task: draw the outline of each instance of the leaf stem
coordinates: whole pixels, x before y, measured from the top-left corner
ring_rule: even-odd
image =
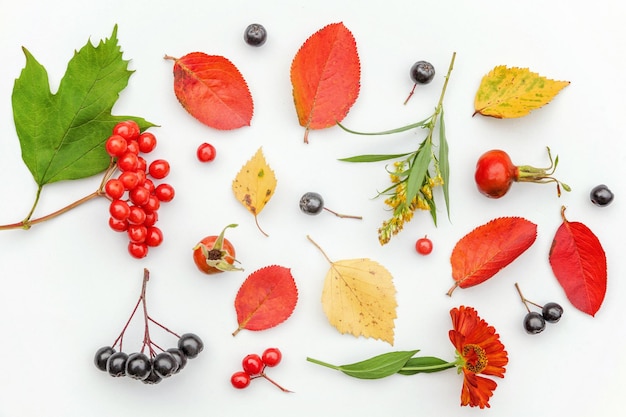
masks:
[[[449,369],[457,366],[461,363],[458,359],[457,361],[443,363],[443,364],[434,365],[420,366],[406,366],[401,368],[400,371],[407,371],[430,372],[434,372]]]
[[[319,365],[336,370],[340,370],[340,367],[329,363],[325,362],[309,357],[307,357],[306,360],[315,364]]]
[[[307,239],[316,246],[330,264],[333,264],[332,260],[330,259],[324,251],[319,244],[318,244],[308,235],[307,234]]]

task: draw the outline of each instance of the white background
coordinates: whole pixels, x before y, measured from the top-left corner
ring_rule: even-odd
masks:
[[[35,185],[21,158],[12,118],[11,91],[25,63],[22,45],[47,69],[54,92],[75,49],[110,36],[117,22],[119,43],[134,72],[113,113],[139,115],[161,126],[152,130],[160,142],[151,158],[165,157],[173,168],[168,180],[177,189],[176,199],[159,211],[165,242],[141,261],[128,256],[124,237],[107,229],[107,201],[99,199],[29,231],[17,230],[0,232],[0,417],[43,416],[205,416],[378,415],[608,416],[623,415],[626,332],[624,323],[623,212],[623,122],[625,90],[623,36],[624,2],[503,1],[222,1],[0,1],[0,167],[0,224],[23,220],[34,199]],[[436,104],[452,52],[458,53],[445,100],[451,169],[451,221],[447,220],[441,194],[437,195],[440,222],[436,228],[427,212],[419,213],[400,235],[381,248],[375,231],[388,214],[374,192],[389,185],[383,164],[350,165],[336,159],[362,153],[410,151],[422,140],[422,131],[383,137],[355,137],[335,128],[311,132],[305,146],[292,102],[289,69],[292,58],[306,38],[326,24],[342,21],[355,35],[361,60],[361,92],[344,123],[353,129],[374,131],[397,127],[425,118]],[[421,349],[423,354],[454,360],[454,350],[448,339],[450,309],[461,304],[472,306],[499,332],[511,359],[504,379],[499,380],[489,411],[459,407],[462,379],[455,371],[371,381],[357,380],[305,361],[308,356],[342,365],[392,350]],[[203,338],[207,347],[182,373],[155,386],[109,377],[92,366],[93,352],[115,339],[139,295],[143,267],[151,269],[147,304],[153,317],[180,333],[193,331]],[[319,299],[328,263],[306,237],[309,233],[334,260],[365,257],[381,262],[393,274],[399,303],[394,344],[339,334],[325,319]],[[200,124],[183,110],[172,93],[172,62],[162,58],[165,53],[179,57],[194,50],[225,56],[238,66],[248,83],[256,105],[251,127],[222,133]],[[552,238],[559,225],[562,204],[570,221],[583,221],[597,234],[607,253],[609,277],[607,296],[595,319],[571,307],[552,273],[547,258]],[[520,215],[539,225],[537,242],[515,262],[483,285],[445,295],[452,283],[449,256],[456,241],[479,224],[503,215]],[[474,95],[483,75],[497,65],[526,67],[550,78],[572,81],[549,105],[515,121],[472,116]],[[232,300],[248,273],[272,263],[291,268],[301,294],[292,318],[274,329],[230,336],[237,324]],[[560,156],[557,176],[573,188],[559,199],[552,185],[514,184],[508,195],[497,201],[478,194],[472,176],[477,157],[487,149],[504,148],[516,164],[547,165],[546,145]],[[261,236],[251,215],[234,199],[230,185],[238,170],[261,146],[279,181],[275,195],[258,218],[270,237]],[[217,233],[229,222],[240,226],[227,232],[246,271],[207,277],[195,271],[190,250],[203,236]],[[281,348],[285,360],[269,374],[295,393],[285,394],[261,379],[242,392],[230,387],[229,379],[247,353],[260,352],[271,345]],[[515,292],[514,283],[519,282],[527,297],[539,303],[557,301],[566,308],[562,321],[536,336],[526,335],[521,324],[526,311]],[[49,213],[97,189],[99,177],[46,186],[35,217]],[[299,212],[298,200],[305,191],[320,191],[330,209],[364,216],[362,221],[337,218],[327,213],[312,218]],[[401,105],[412,85],[407,73],[413,61],[428,60],[438,69],[434,82],[419,89],[407,106]],[[270,36],[262,48],[248,47],[242,40],[243,29],[252,21],[264,24]],[[604,182],[617,194],[613,204],[603,209],[589,203],[589,189]],[[219,154],[213,164],[200,164],[195,158],[196,146],[205,141],[215,144]],[[425,233],[434,241],[435,251],[428,257],[417,256],[412,244]],[[128,347],[139,346],[141,328],[139,320],[125,339]],[[168,347],[176,342],[170,336],[154,331],[154,338]]]

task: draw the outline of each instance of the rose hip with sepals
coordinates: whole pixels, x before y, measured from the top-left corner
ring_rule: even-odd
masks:
[[[558,162],[558,155],[554,160],[551,155],[550,148],[547,148],[550,166],[546,168],[536,168],[528,165],[518,166],[514,165],[509,156],[505,151],[497,149],[491,150],[486,152],[480,156],[477,162],[474,178],[479,191],[484,195],[491,198],[499,198],[505,195],[510,188],[513,182],[524,182],[545,183],[552,182],[556,183],[558,196],[561,196],[561,187],[566,191],[571,191],[570,187],[552,176],[557,168]]]
[[[146,291],[149,278],[149,271],[144,269],[141,293],[124,327],[112,345],[103,347],[97,350],[94,359],[95,366],[99,369],[105,371],[114,376],[122,376],[126,375],[132,378],[141,380],[148,384],[154,384],[178,372],[185,367],[188,359],[196,357],[202,350],[203,344],[201,339],[193,333],[186,333],[180,336],[155,320],[149,315],[146,302]],[[144,335],[141,350],[129,355],[123,352],[123,343],[125,334],[133,318],[140,307],[143,312]],[[178,339],[178,347],[165,350],[155,343],[151,338],[150,325],[155,325]]]
[[[227,239],[224,236],[227,229],[237,227],[237,224],[230,224],[225,227],[218,236],[214,235],[204,237],[193,249],[192,257],[196,266],[201,272],[208,274],[214,274],[229,271],[241,271],[241,268],[234,266],[235,262],[238,262],[235,257],[236,255],[234,245]]]

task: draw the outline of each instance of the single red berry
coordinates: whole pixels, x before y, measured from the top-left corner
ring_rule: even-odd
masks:
[[[156,187],[155,187],[154,183],[150,178],[146,178],[142,186],[150,191],[150,193],[153,193]]]
[[[115,125],[113,129],[113,133],[121,136],[127,140],[131,140],[139,138],[140,133],[140,129],[137,123],[131,119],[127,121],[120,122]]]
[[[118,157],[124,154],[127,150],[127,142],[125,138],[119,135],[111,135],[105,143],[105,148],[108,154],[113,157]]]
[[[143,153],[148,153],[155,149],[157,142],[156,137],[152,133],[148,132],[143,132],[139,137],[137,141],[139,146],[139,151]]]
[[[115,219],[114,217],[110,217],[109,220],[109,225],[111,229],[117,232],[123,232],[127,230],[128,226],[128,221]]]
[[[144,187],[134,187],[129,193],[129,197],[131,202],[138,206],[142,206],[146,204],[150,198],[151,192]]]
[[[239,389],[243,389],[250,385],[251,380],[250,375],[243,371],[239,371],[234,373],[231,377],[231,383],[233,387]]]
[[[147,235],[145,241],[146,244],[150,247],[154,247],[158,246],[162,243],[163,239],[163,235],[161,230],[157,227],[152,226],[147,228]]]
[[[138,243],[130,241],[128,245],[128,251],[132,257],[139,259],[144,258],[148,253],[148,246],[144,243]]]
[[[128,142],[127,151],[135,155],[138,155],[139,153],[139,146],[137,140],[129,140]]]
[[[248,374],[252,376],[260,374],[263,370],[264,364],[261,358],[258,354],[247,354],[242,361],[242,367],[244,371]]]
[[[138,164],[138,159],[137,155],[129,151],[128,151],[118,158],[117,163],[119,169],[124,172],[127,171],[136,171]]]
[[[155,212],[160,208],[160,202],[158,198],[154,195],[151,195],[148,200],[143,206],[143,207],[146,211]]]
[[[124,195],[125,189],[123,182],[118,179],[112,178],[107,181],[105,185],[105,192],[107,196],[114,200],[119,199]]]
[[[166,160],[160,159],[155,160],[149,165],[148,170],[149,174],[155,179],[163,179],[169,174],[170,168],[169,164]]]
[[[153,226],[157,223],[158,219],[158,212],[154,211],[148,211],[147,212],[144,207],[144,211],[146,211],[146,218],[145,218],[144,222],[144,226],[149,227]]]
[[[214,146],[208,143],[202,143],[197,149],[197,157],[200,162],[209,162],[213,161],[216,157],[216,150]]]
[[[121,200],[113,200],[110,205],[109,210],[111,217],[112,217],[118,220],[125,221],[128,217],[130,213],[130,208],[126,201]]]
[[[433,249],[433,244],[431,240],[427,237],[425,236],[422,238],[420,238],[416,241],[415,248],[418,253],[422,255],[427,255],[431,253]]]
[[[277,348],[268,348],[263,352],[262,357],[262,361],[266,366],[273,367],[277,365],[281,362],[282,356],[281,351]]]
[[[138,206],[139,205],[133,205],[131,206],[130,207],[130,212],[128,218],[128,222],[136,225],[140,225],[144,223],[146,218],[146,214],[143,208]]]
[[[138,184],[139,180],[138,176],[136,172],[128,171],[124,171],[126,172],[122,172],[118,178],[123,184],[126,190],[131,190],[135,188]]]
[[[168,202],[172,201],[175,195],[175,190],[170,184],[164,183],[159,185],[155,188],[154,195],[162,202]]]
[[[147,227],[143,225],[135,224],[129,224],[127,232],[130,241],[136,243],[142,243],[145,241],[147,234]]]
[[[145,173],[147,169],[147,161],[142,156],[138,156],[138,160],[137,169],[136,167],[137,172],[143,172]]]

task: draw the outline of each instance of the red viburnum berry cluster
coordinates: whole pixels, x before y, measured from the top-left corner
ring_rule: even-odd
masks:
[[[169,173],[171,167],[165,159],[156,159],[149,164],[142,155],[149,153],[154,150],[157,144],[156,136],[149,132],[142,132],[135,121],[124,121],[117,124],[114,128],[112,134],[107,140],[105,146],[107,152],[111,157],[117,168],[118,176],[107,179],[104,189],[111,202],[109,208],[110,217],[109,225],[114,231],[126,233],[129,239],[128,250],[131,256],[138,258],[142,258],[146,256],[150,247],[159,246],[163,240],[162,230],[155,226],[158,220],[158,211],[161,204],[172,200],[175,194],[174,189],[170,184],[164,183],[156,185],[154,181],[164,179]]]
[[[262,355],[254,354],[247,354],[242,361],[242,370],[234,373],[231,377],[231,384],[238,389],[243,389],[249,386],[252,379],[260,378],[264,378],[280,389],[284,392],[291,392],[280,385],[268,377],[265,371],[267,367],[273,367],[279,364],[282,359],[282,352],[277,348],[269,348],[264,351]]]

